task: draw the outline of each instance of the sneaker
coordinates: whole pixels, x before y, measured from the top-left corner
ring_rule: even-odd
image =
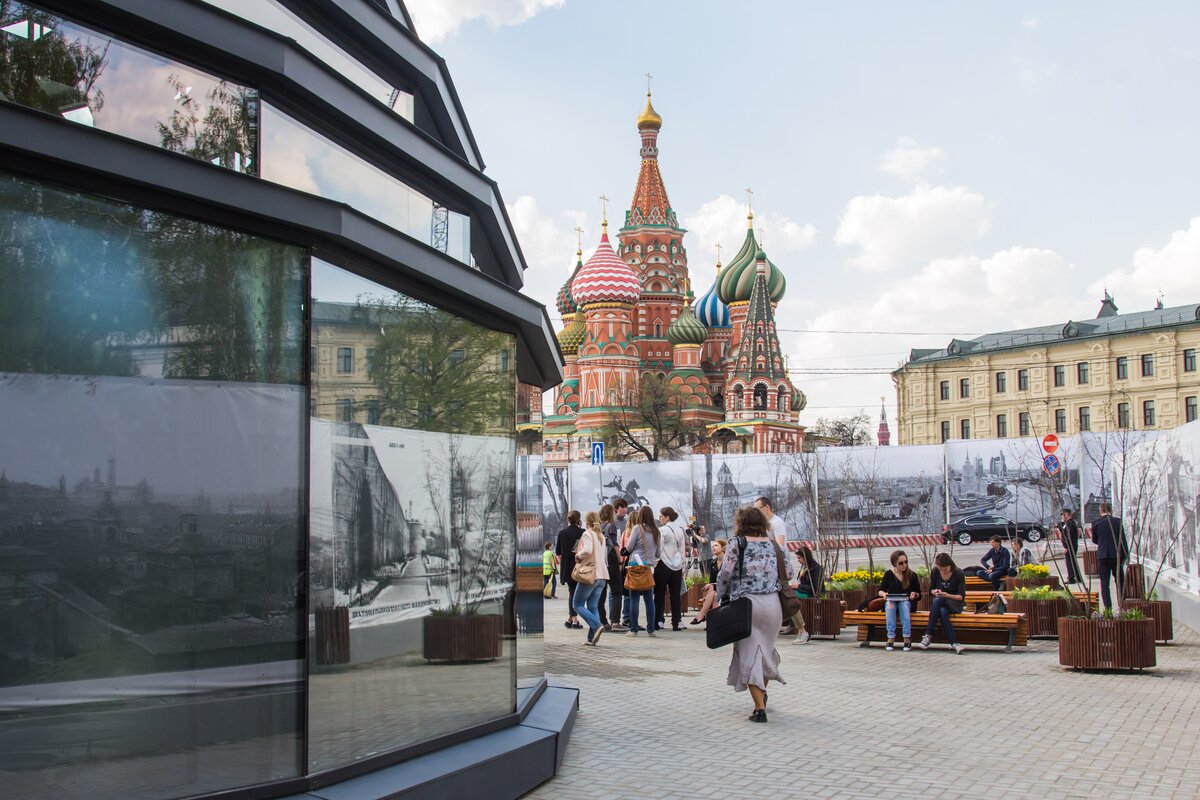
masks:
[[[618,623],[614,623],[616,624],[612,624],[610,628],[612,632],[628,632],[629,628],[625,625]]]
[[[952,645],[952,649],[954,650],[955,654],[962,654],[967,649],[960,644],[956,643]]]
[[[652,630],[647,632],[647,636],[651,638],[656,638],[656,632]]]
[[[610,624],[603,624],[602,627],[604,631],[612,631],[614,627]]]
[[[686,630],[682,626],[673,624],[671,628],[672,631],[676,632],[680,632]]]
[[[928,635],[923,635],[918,645],[923,650],[928,648],[931,642],[931,637]]]
[[[596,630],[590,643],[594,645],[598,642],[601,636],[606,630],[602,627]]]
[[[806,644],[811,640],[811,635],[806,631],[798,634],[793,640],[792,645],[801,645]]]
[[[628,637],[635,637],[638,635],[638,631],[628,630],[625,635]]]
[[[583,643],[584,646],[595,646],[595,642],[593,641],[586,641],[586,639]]]
[[[885,651],[894,651],[894,642],[889,640],[885,646]]]
[[[768,722],[765,710],[757,709],[747,718],[751,721],[757,723],[764,723]]]
[[[911,641],[905,640],[903,644],[902,651],[906,652],[910,652],[912,648]]]

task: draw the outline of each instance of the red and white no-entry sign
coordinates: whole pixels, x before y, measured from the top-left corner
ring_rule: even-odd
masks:
[[[1044,451],[1048,454],[1054,453],[1059,448],[1059,441],[1057,436],[1053,433],[1045,436],[1042,440],[1042,446]]]

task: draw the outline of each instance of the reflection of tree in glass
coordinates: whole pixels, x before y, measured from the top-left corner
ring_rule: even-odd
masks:
[[[1,176],[0,181],[0,317],[4,322],[4,335],[0,337],[0,369],[48,374],[133,375],[137,370],[128,350],[110,348],[112,338],[133,339],[156,326],[158,310],[143,264],[126,247],[141,223],[142,215],[134,208],[47,187],[11,176]]]
[[[89,47],[81,40],[69,41],[58,27],[58,18],[19,2],[0,0],[0,26],[24,20],[32,31],[36,25],[39,35],[0,34],[0,96],[25,106],[56,114],[73,107],[84,105],[94,114],[104,106],[104,95],[95,85],[107,64],[108,44],[101,50]]]
[[[253,157],[255,150],[254,133],[257,115],[257,93],[253,90],[231,85],[222,80],[210,90],[203,104],[191,95],[191,88],[175,73],[167,78],[168,85],[175,91],[177,107],[168,121],[156,123],[163,148],[208,161],[249,174],[257,174],[257,167]]]
[[[369,300],[369,313],[378,320],[382,331],[369,367],[369,376],[378,389],[380,424],[411,429],[473,434],[496,433],[500,427],[505,435],[512,434],[512,416],[515,399],[515,378],[511,365],[512,336],[486,329],[439,309],[398,296],[392,299]]]

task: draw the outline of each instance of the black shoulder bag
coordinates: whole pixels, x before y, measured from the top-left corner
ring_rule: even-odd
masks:
[[[706,617],[706,639],[708,648],[715,649],[749,637],[752,630],[752,605],[749,597],[744,596],[730,602],[728,591],[721,599],[721,604],[709,611]],[[744,559],[747,543],[745,537],[737,537],[739,549],[737,572],[738,579],[744,577]]]

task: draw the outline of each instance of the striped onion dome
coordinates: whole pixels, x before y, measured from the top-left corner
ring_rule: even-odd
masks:
[[[749,301],[756,274],[756,256],[761,250],[755,238],[753,228],[747,230],[746,239],[736,255],[722,271],[717,282],[719,299],[726,304]],[[782,272],[768,258],[767,263],[767,280],[771,301],[776,304],[783,297],[786,287],[786,281]]]
[[[803,411],[807,405],[807,399],[805,393],[798,389],[793,390],[791,402],[791,410],[795,412]]]
[[[582,251],[577,249],[577,262],[571,274],[558,293],[556,300],[556,306],[564,320],[568,315],[573,314],[579,310],[578,306],[571,293],[571,285],[574,279],[578,274],[582,267]]]
[[[698,301],[696,305],[696,315],[699,321],[707,328],[731,328],[730,318],[727,306],[721,300],[717,291],[720,278],[720,271],[712,286]]]
[[[690,299],[680,315],[667,329],[666,337],[673,345],[702,345],[707,337],[707,330],[693,314]]]
[[[582,311],[571,315],[572,319],[568,325],[556,335],[564,356],[576,355],[586,336],[587,330]]]
[[[571,285],[571,294],[580,308],[595,303],[636,303],[641,293],[640,281],[636,272],[618,257],[612,248],[605,229],[597,248],[577,275]]]

